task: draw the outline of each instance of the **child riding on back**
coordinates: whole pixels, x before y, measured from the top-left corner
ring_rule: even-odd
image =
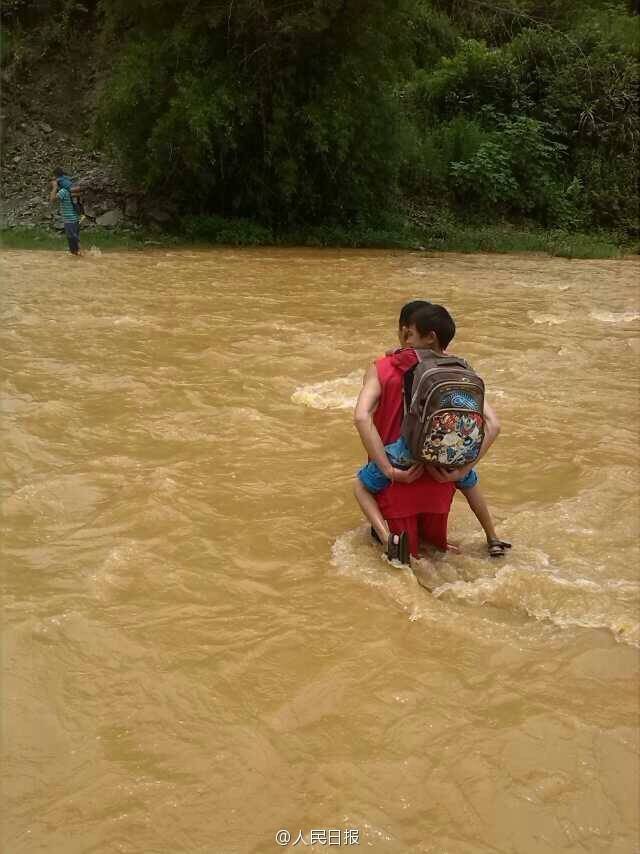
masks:
[[[402,564],[408,562],[408,556],[396,534],[391,536],[374,495],[387,487],[393,479],[392,469],[410,471],[417,468],[405,440],[401,437],[384,448],[392,468],[390,477],[384,474],[376,462],[371,461],[359,470],[354,489],[355,495],[362,510],[372,526],[372,534],[381,542],[385,543],[387,556],[391,559],[399,559]],[[435,306],[425,301],[415,300],[404,306],[399,317],[399,338],[402,348],[425,348],[441,355],[455,335],[455,325],[449,313],[441,306]],[[470,464],[455,472],[445,472],[437,468],[431,471],[434,477],[456,481],[457,487],[464,495],[484,530],[490,555],[495,558],[504,555],[509,545],[497,537],[489,509],[478,484],[478,476]],[[484,455],[499,433],[499,424],[491,407],[485,403],[484,416],[490,426],[479,456]]]
[[[54,172],[59,189],[65,189],[71,191],[75,184],[71,177],[63,173],[57,174],[63,170],[57,169]]]
[[[78,197],[78,188],[74,186],[71,178],[60,168],[55,168],[53,172],[49,200],[52,204],[57,200],[60,205],[60,213],[62,217],[70,253],[75,256],[80,256],[80,223],[83,218],[82,205]]]
[[[58,167],[53,170],[53,175],[57,183],[58,189],[63,189],[68,191],[75,196],[79,194],[79,188],[76,181],[75,181],[68,175],[65,172],[61,167]]]

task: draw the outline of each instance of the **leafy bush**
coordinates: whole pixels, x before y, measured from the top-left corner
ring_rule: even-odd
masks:
[[[473,39],[461,40],[454,56],[444,57],[434,69],[419,69],[409,90],[417,123],[421,129],[419,168],[407,171],[408,188],[447,200],[464,216],[526,216],[543,225],[574,229],[601,227],[633,233],[638,232],[638,150],[640,146],[638,43],[628,38],[629,29],[638,32],[639,19],[624,14],[622,3],[612,2],[606,14],[596,3],[575,4],[572,9],[559,3],[527,8],[509,0],[502,11],[522,19],[512,39],[495,33],[499,48]],[[543,8],[556,26],[536,26],[532,14],[540,15]],[[437,4],[456,19],[454,4],[443,0]],[[558,29],[557,25],[575,24],[568,33]],[[466,150],[462,155],[454,153],[455,148]]]
[[[420,113],[428,115],[436,114],[442,119],[449,119],[459,114],[470,115],[477,112],[486,104],[490,104],[500,111],[510,112],[515,95],[515,68],[508,52],[488,48],[484,43],[473,40],[461,41],[458,52],[453,57],[443,56],[438,67],[432,71],[421,70],[416,73],[412,94],[414,104]]]
[[[213,215],[206,216],[193,216],[185,217],[182,221],[182,231],[189,240],[241,246],[273,244],[274,240],[271,230],[252,221],[244,219],[226,219]]]
[[[511,159],[508,152],[495,142],[484,142],[470,160],[463,162],[452,162],[450,168],[459,194],[463,199],[469,197],[482,207],[509,204],[517,194],[518,185],[513,174]]]

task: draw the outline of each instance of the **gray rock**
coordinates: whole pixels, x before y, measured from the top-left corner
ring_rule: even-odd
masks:
[[[40,125],[41,129],[47,134],[52,132],[53,128],[48,124],[44,122],[41,122]]]
[[[158,208],[154,208],[147,211],[147,217],[152,221],[158,223],[164,223],[168,222],[172,219],[172,215],[166,210]]]
[[[139,211],[139,203],[138,199],[134,197],[126,198],[125,207],[125,212],[127,216],[136,216]]]
[[[115,208],[108,211],[96,219],[96,224],[102,226],[114,226],[120,223],[123,218],[123,211],[119,208]]]

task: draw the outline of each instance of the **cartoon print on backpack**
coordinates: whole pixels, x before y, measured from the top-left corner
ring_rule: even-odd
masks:
[[[484,383],[464,359],[454,356],[442,356],[432,351],[415,350],[419,363],[413,371],[410,387],[405,386],[405,418],[403,424],[403,436],[415,459],[452,468],[461,467],[475,460],[479,455],[484,436]]]
[[[460,466],[474,460],[478,455],[482,441],[482,434],[483,422],[481,416],[475,413],[456,414],[451,412],[435,413],[431,421],[431,430],[426,433],[421,456],[426,461],[449,466]]]

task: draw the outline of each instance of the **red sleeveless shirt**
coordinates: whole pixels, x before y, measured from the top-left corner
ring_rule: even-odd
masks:
[[[381,511],[386,520],[411,517],[423,514],[440,514],[442,518],[438,535],[430,539],[441,548],[446,548],[446,535],[447,519],[455,489],[454,483],[441,483],[434,481],[426,472],[421,478],[411,484],[393,483],[376,496]],[[403,379],[405,372],[417,363],[417,357],[413,349],[402,349],[391,355],[380,358],[375,362],[378,378],[382,389],[378,407],[372,419],[385,446],[400,437],[402,420],[404,415],[403,394]]]

